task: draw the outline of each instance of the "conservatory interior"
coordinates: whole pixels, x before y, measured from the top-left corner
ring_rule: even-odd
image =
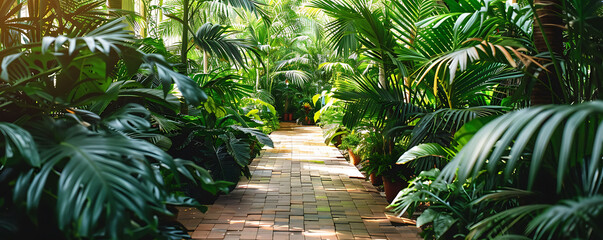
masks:
[[[603,240],[603,2],[599,0],[0,0],[0,239],[382,239],[405,240],[432,239],[482,239]]]

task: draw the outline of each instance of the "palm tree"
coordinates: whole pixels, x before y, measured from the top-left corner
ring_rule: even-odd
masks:
[[[191,23],[198,23],[199,16],[197,13],[210,1],[206,0],[180,0],[178,4],[180,8],[179,16],[172,14],[167,14],[166,16],[176,21],[180,26],[180,35],[181,39],[180,54],[180,59],[183,64],[187,65],[188,61],[188,52],[190,51],[189,44],[190,40],[189,33],[192,35],[196,35],[193,31]],[[268,19],[268,14],[261,9],[260,3],[250,0],[220,0],[218,2],[231,7],[241,8],[259,15],[263,18]],[[201,49],[204,51],[217,52],[217,49]],[[203,56],[207,56],[205,52]]]
[[[533,3],[535,11],[534,30],[534,47],[538,53],[548,52],[550,58],[553,62],[543,69],[538,76],[537,81],[532,89],[531,100],[531,105],[541,105],[561,102],[564,97],[561,87],[561,83],[562,79],[560,75],[560,69],[558,63],[558,57],[563,55],[564,50],[563,45],[563,35],[562,0],[534,0]],[[541,64],[547,64],[547,62],[541,61]]]

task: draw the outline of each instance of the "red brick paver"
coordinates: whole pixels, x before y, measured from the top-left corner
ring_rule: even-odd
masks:
[[[392,226],[384,214],[384,209],[387,204],[385,200],[357,169],[346,161],[336,148],[323,144],[321,128],[313,126],[300,126],[284,123],[281,129],[271,134],[276,148],[268,148],[250,165],[252,179],[243,178],[230,194],[220,196],[204,215],[195,209],[180,208],[179,219],[190,231],[193,239],[353,239],[406,239],[410,240],[421,239],[418,235],[419,230],[413,226]]]

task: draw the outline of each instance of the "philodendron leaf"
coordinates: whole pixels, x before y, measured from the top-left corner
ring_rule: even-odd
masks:
[[[446,213],[439,213],[436,218],[435,217],[433,223],[434,227],[434,231],[436,235],[436,237],[440,238],[441,237],[449,230],[458,219],[453,218],[452,216]]]
[[[237,138],[231,133],[225,134],[220,136],[224,141],[228,150],[229,154],[233,156],[236,162],[242,167],[247,166],[251,157],[250,154],[250,145],[245,140]]]
[[[259,130],[252,128],[247,128],[236,125],[231,125],[230,127],[235,130],[240,131],[244,133],[249,134],[256,138],[261,144],[274,148],[274,146],[273,142],[268,135],[265,134]]]
[[[427,209],[417,218],[416,222],[416,226],[419,227],[420,227],[433,221],[435,218],[437,214],[437,213],[435,210],[431,209]]]
[[[106,125],[115,130],[128,133],[135,132],[144,132],[148,130],[151,126],[148,120],[150,113],[147,109],[140,105],[136,104],[130,103],[118,110],[110,116],[103,121]]]

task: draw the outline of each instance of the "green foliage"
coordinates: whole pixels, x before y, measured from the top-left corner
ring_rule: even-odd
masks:
[[[424,158],[429,157],[435,157],[442,158],[446,160],[450,159],[454,155],[453,151],[438,144],[434,143],[426,143],[424,144],[420,144],[410,149],[402,154],[396,163],[397,164],[404,164]]]
[[[244,98],[242,101],[242,105],[245,106],[242,110],[248,112],[244,115],[248,117],[255,121],[259,124],[263,124],[258,128],[266,134],[270,134],[271,132],[279,129],[280,125],[278,119],[278,114],[274,106],[266,102],[256,98]]]
[[[0,230],[2,236],[11,239],[50,238],[54,239],[91,238],[113,239],[132,238],[181,239],[186,236],[185,230],[166,221],[165,217],[173,215],[168,205],[195,206],[202,210],[206,209],[195,200],[182,193],[182,186],[191,186],[214,194],[227,190],[231,183],[220,181],[214,182],[209,171],[190,161],[176,158],[163,151],[173,147],[169,134],[182,130],[169,119],[182,109],[188,110],[189,105],[197,106],[208,97],[191,78],[175,71],[162,44],[148,40],[136,41],[121,19],[108,20],[98,1],[26,1],[30,17],[20,18],[15,15],[24,5],[9,1],[0,5],[0,11],[8,10],[9,25],[0,26],[0,79],[0,147],[0,190],[6,194],[0,197],[0,222],[11,222]],[[270,142],[251,130],[237,130],[238,135]],[[173,85],[177,86],[184,99],[179,99],[172,94]],[[27,39],[25,45],[14,39]],[[233,146],[233,153],[243,151]]]
[[[512,233],[519,234],[508,228],[517,222],[525,221],[529,223],[523,234],[534,234],[535,238],[571,238],[571,236],[580,236],[587,239],[598,236],[598,232],[592,231],[589,222],[601,217],[599,208],[590,208],[592,202],[596,202],[601,195],[601,181],[596,172],[601,171],[601,164],[603,143],[602,128],[603,104],[599,101],[571,106],[555,105],[536,107],[522,110],[501,116],[482,127],[453,160],[450,164],[443,169],[441,178],[450,181],[454,178],[457,183],[461,184],[485,170],[489,179],[484,186],[486,190],[494,190],[504,186],[520,188],[542,196],[556,196],[552,198],[542,197],[518,207],[523,212],[529,211],[531,215],[521,214],[514,214],[516,207],[503,211],[475,226],[476,236],[487,232],[501,234]],[[594,215],[585,218],[568,216],[551,220],[547,217],[554,213],[560,214],[570,206],[575,206],[575,214],[585,210]],[[491,224],[498,221],[509,223],[509,227],[503,230]],[[521,177],[516,172],[524,173],[526,177]],[[569,227],[574,225],[584,229]]]
[[[207,175],[206,171],[184,160],[174,159],[154,145],[148,142],[131,138],[115,131],[132,132],[142,131],[151,125],[145,120],[149,113],[146,109],[131,105],[128,109],[137,109],[142,116],[137,116],[131,111],[121,113],[117,111],[112,117],[86,128],[77,114],[67,118],[53,119],[45,118],[28,122],[24,130],[15,125],[7,124],[2,125],[18,131],[12,133],[11,139],[22,139],[18,141],[7,142],[7,145],[20,151],[6,150],[1,154],[11,161],[3,163],[3,186],[12,182],[14,194],[7,209],[17,210],[23,208],[30,217],[24,224],[35,224],[41,228],[57,229],[62,232],[60,237],[78,236],[88,238],[96,236],[106,238],[139,237],[159,234],[162,225],[156,221],[157,216],[172,214],[165,207],[165,203],[201,206],[196,202],[182,196],[177,197],[167,189],[165,181],[161,180],[162,173],[168,172],[176,176],[176,182],[185,179],[213,188],[214,182]],[[13,230],[22,231],[24,226],[20,226]],[[40,221],[44,218],[56,221]]]
[[[245,66],[244,55],[239,51],[242,49],[251,50],[250,46],[247,45],[243,39],[234,39],[228,38],[227,28],[217,24],[204,23],[197,31],[193,39],[196,45],[200,47],[204,51],[223,59],[233,62],[241,66]]]
[[[333,120],[343,116],[341,124],[353,130],[370,125],[369,132],[381,134],[383,139],[367,136],[359,147],[364,159],[372,158],[364,168],[370,172],[387,172],[389,154],[396,153],[400,163],[420,174],[392,205],[401,213],[425,203],[430,207],[417,220],[424,228],[424,238],[511,239],[599,239],[601,233],[592,226],[592,222],[601,222],[600,208],[595,207],[601,195],[597,172],[601,172],[600,102],[579,103],[599,99],[601,31],[593,31],[593,25],[601,19],[601,1],[557,1],[561,5],[542,6],[530,1],[509,2],[504,0],[482,1],[478,0],[458,1],[398,0],[381,2],[367,1],[313,1],[309,6],[321,9],[331,18],[326,28],[330,44],[339,54],[350,55],[351,77],[337,78],[333,97],[343,100],[345,108],[332,111]],[[544,38],[550,52],[552,43],[563,48],[554,54],[536,51],[535,35],[550,33],[537,31],[539,19],[534,13],[542,8],[559,8],[559,24],[568,26],[561,39]],[[542,106],[506,114],[511,108],[522,108],[531,104],[527,99],[535,81],[546,79],[557,82],[545,82],[542,90],[559,102],[575,104],[571,106]],[[435,167],[443,170],[441,175],[428,170]],[[401,168],[397,174],[413,176]],[[554,89],[555,84],[561,85],[560,92]],[[371,60],[363,64],[353,65],[364,60]]]
[[[362,138],[358,134],[353,131],[348,134],[342,137],[342,143],[340,146],[341,149],[350,149],[354,150],[360,143],[362,140]]]

